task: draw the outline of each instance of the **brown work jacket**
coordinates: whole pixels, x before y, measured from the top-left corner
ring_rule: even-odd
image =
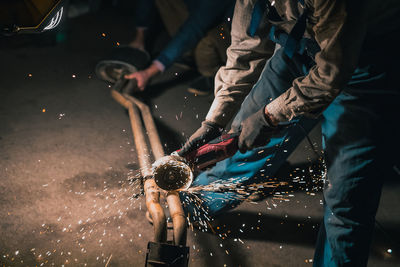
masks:
[[[310,70],[308,75],[296,78],[293,82],[291,87],[267,106],[268,111],[279,121],[288,121],[299,115],[315,116],[320,114],[333,100],[346,85],[355,69],[359,60],[361,48],[366,40],[379,40],[380,36],[400,29],[400,0],[305,0],[304,6],[295,0],[270,0],[283,20],[276,26],[289,32],[306,7],[308,11],[305,36],[315,39],[322,50],[315,55],[315,65]],[[251,37],[248,31],[254,6],[257,0],[237,0],[233,17],[231,35],[232,39],[231,44],[227,51],[227,65],[220,68],[215,79],[215,98],[205,120],[212,121],[222,126],[226,125],[239,109],[242,102],[260,76],[266,62],[273,54],[276,44],[269,40],[268,35],[272,23],[264,16],[255,34]]]

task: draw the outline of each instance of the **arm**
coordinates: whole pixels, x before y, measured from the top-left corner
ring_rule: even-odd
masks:
[[[315,38],[321,48],[320,52],[316,54],[316,65],[312,67],[308,75],[304,77],[300,77],[294,80],[292,87],[276,99],[266,106],[266,112],[273,121],[288,121],[297,116],[302,115],[315,116],[320,114],[333,100],[338,95],[340,91],[348,82],[357,65],[362,45],[365,38],[367,23],[367,16],[368,4],[358,0],[347,1],[345,0],[314,0],[313,7],[313,16],[317,19],[317,23],[313,27]]]
[[[234,114],[240,107],[243,100],[259,77],[267,59],[273,54],[274,46],[272,42],[267,40],[268,34],[268,28],[264,26],[266,21],[264,17],[254,35],[250,36],[248,32],[251,23],[253,10],[254,6],[258,0],[237,0],[233,18],[231,36],[232,42],[227,51],[228,58],[226,65],[219,70],[216,77],[216,95],[205,121],[202,122],[202,126],[192,135],[179,152],[181,156],[206,143],[218,136]]]
[[[150,79],[157,74],[164,71],[168,67],[183,54],[196,46],[198,42],[215,22],[222,18],[223,15],[233,2],[232,0],[221,0],[217,1],[213,0],[201,0],[196,3],[196,8],[192,8],[195,11],[190,13],[188,18],[177,33],[159,55],[147,69],[124,76],[128,79],[136,79],[139,91],[144,91]],[[139,49],[144,46],[144,42],[140,45],[136,44],[134,40],[131,44]]]
[[[129,74],[125,75],[126,80],[127,79],[136,79],[137,83],[137,87],[140,91],[144,91],[150,79],[161,71],[158,66],[157,62],[153,62],[149,67],[141,71],[139,71]]]
[[[231,44],[227,51],[227,61],[226,66],[220,68],[215,79],[215,98],[211,107],[205,119],[222,126],[226,125],[237,111],[246,96],[259,77],[267,59],[272,56],[275,45],[272,41],[268,40],[268,35],[269,27],[266,27],[266,18],[264,16],[254,36],[250,36],[248,32],[251,23],[253,8],[258,0],[237,0],[232,23],[231,40]]]
[[[164,69],[168,67],[184,53],[194,48],[200,40],[207,32],[213,26],[222,21],[223,17],[233,4],[235,0],[200,0],[202,1],[197,1],[194,7],[190,8],[189,16],[176,34],[162,51],[156,60],[164,66]]]

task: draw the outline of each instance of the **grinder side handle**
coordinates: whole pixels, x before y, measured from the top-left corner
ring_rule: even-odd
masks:
[[[188,162],[194,165],[195,169],[201,170],[209,166],[232,156],[238,151],[238,141],[239,133],[234,133],[230,134],[225,134],[220,136],[206,144],[191,152],[186,155],[185,158]]]

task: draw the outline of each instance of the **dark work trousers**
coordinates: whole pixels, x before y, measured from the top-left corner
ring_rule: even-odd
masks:
[[[372,62],[357,68],[351,81],[342,92],[324,112],[322,128],[325,157],[327,172],[324,189],[324,218],[321,225],[314,260],[314,266],[366,266],[375,222],[375,217],[379,202],[382,186],[387,174],[391,172],[398,159],[399,143],[398,108],[400,97],[399,86],[397,81],[399,73],[398,56],[389,47],[384,53],[378,49],[374,49],[381,55],[376,55],[367,52],[362,55],[362,60]]]

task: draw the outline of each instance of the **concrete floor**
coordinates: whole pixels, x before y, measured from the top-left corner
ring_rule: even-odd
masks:
[[[146,222],[144,199],[131,199],[132,194],[139,190],[127,180],[138,175],[138,165],[129,122],[125,111],[110,98],[108,85],[94,77],[94,65],[117,42],[126,43],[132,35],[129,17],[111,12],[78,17],[70,21],[67,42],[54,46],[44,45],[37,36],[35,44],[24,38],[3,38],[0,43],[0,123],[0,266],[105,266],[143,266],[147,243],[152,237],[152,227]],[[311,266],[316,235],[322,212],[321,192],[312,189],[313,185],[276,188],[276,192],[290,192],[281,198],[276,194],[256,203],[247,202],[217,220],[212,231],[206,232],[189,230],[190,266]],[[173,84],[152,86],[152,97],[147,100],[152,109],[167,153],[175,150],[200,124],[213,98],[193,96],[186,92],[187,81]],[[400,213],[399,176],[393,172],[394,179],[385,186],[377,219],[384,230],[377,228],[368,266],[400,266]],[[290,157],[291,171],[297,167],[308,172],[311,164],[307,158],[314,159],[308,143],[304,141]],[[177,67],[165,73],[166,79],[177,77],[188,78]],[[319,144],[320,135],[317,127],[310,135],[314,143]],[[289,170],[285,169],[278,176],[290,182]]]

